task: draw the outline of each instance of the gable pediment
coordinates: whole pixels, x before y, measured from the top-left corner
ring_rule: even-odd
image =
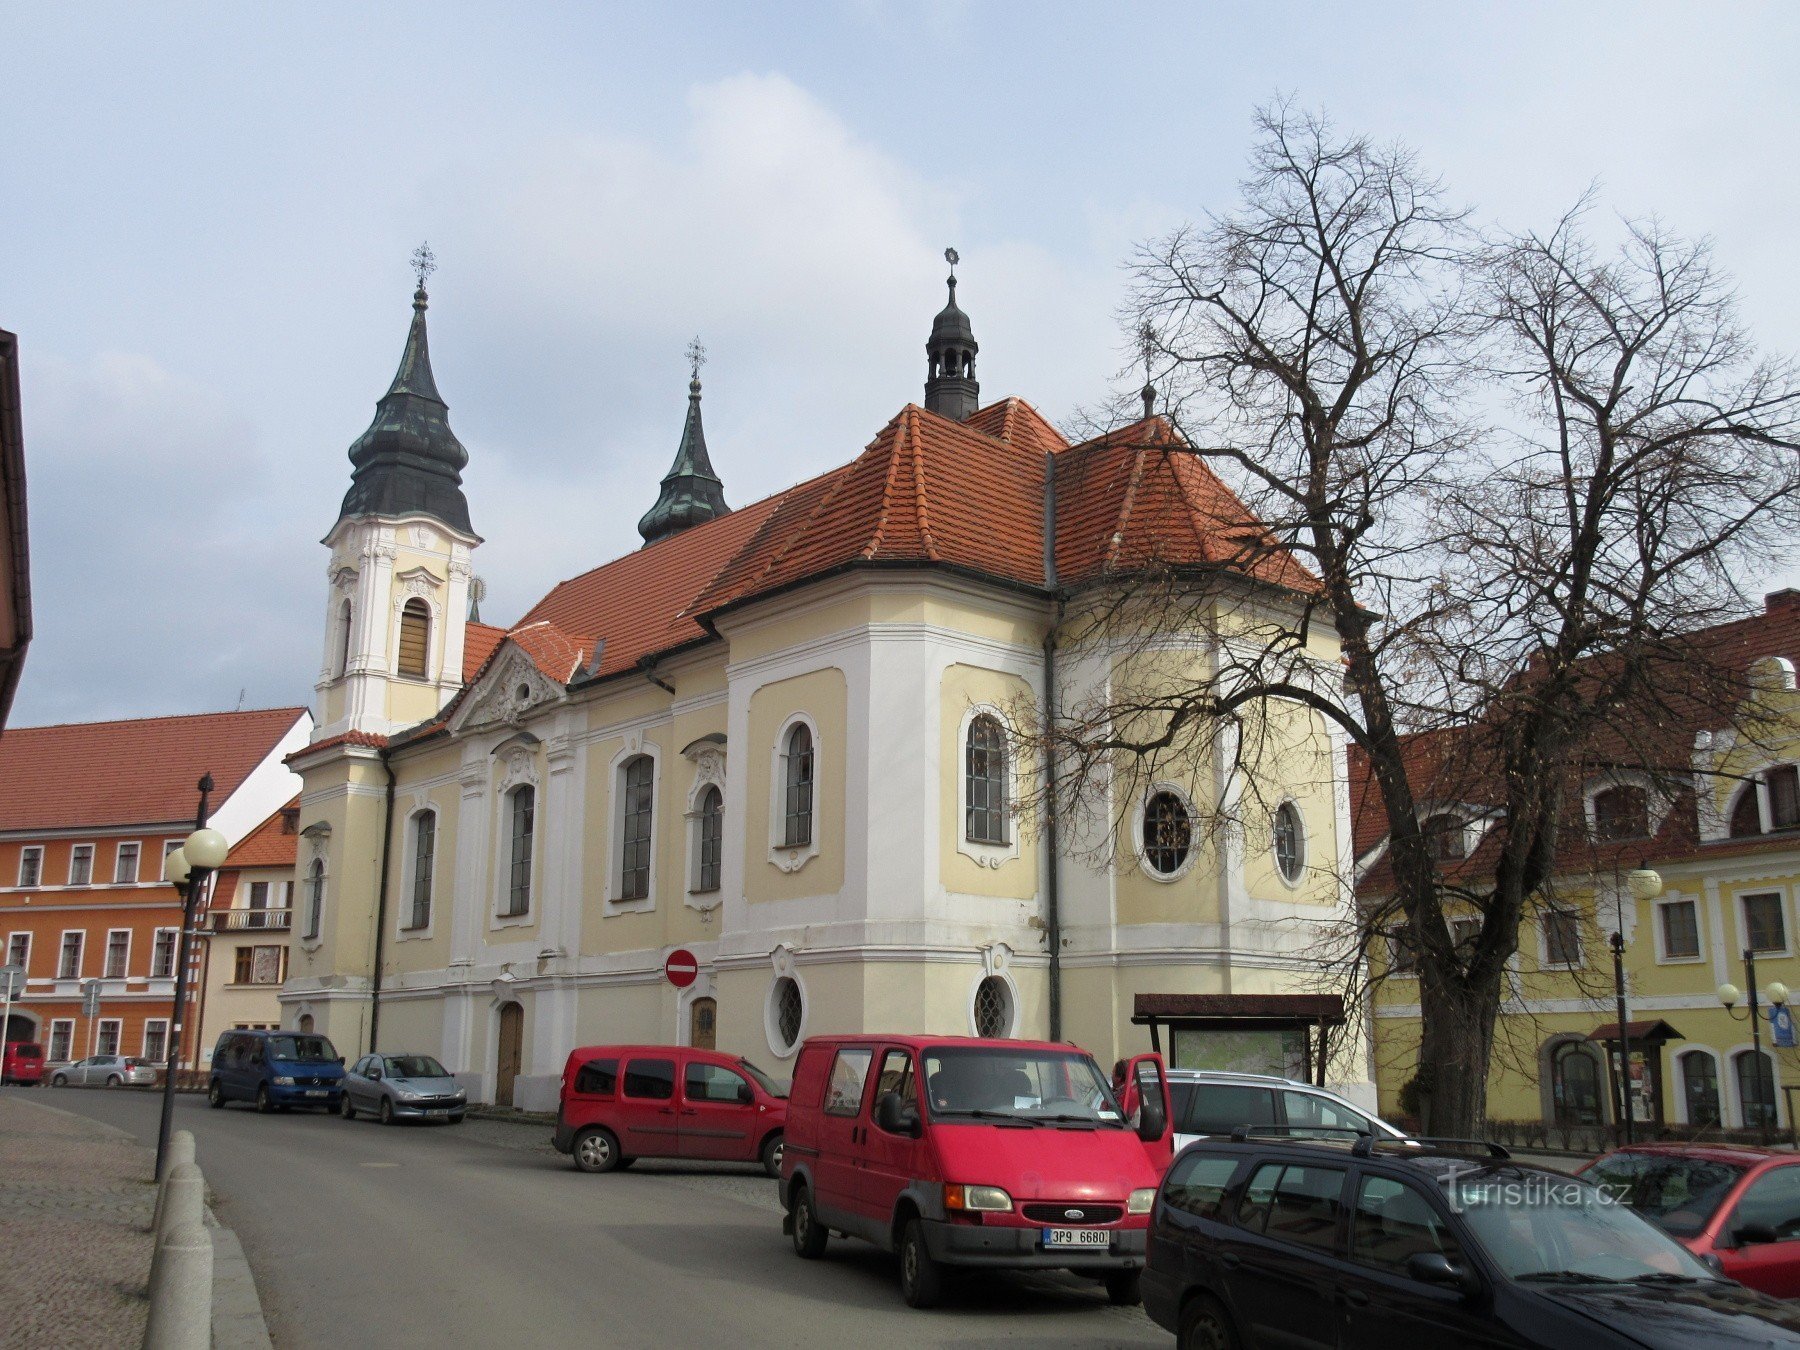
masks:
[[[462,705],[450,720],[451,733],[502,726],[519,726],[546,708],[567,701],[567,690],[543,674],[527,654],[510,639],[506,639],[477,683],[466,691]]]

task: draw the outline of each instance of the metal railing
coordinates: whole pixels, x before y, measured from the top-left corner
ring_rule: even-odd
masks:
[[[237,932],[285,932],[291,929],[292,911],[288,909],[260,909],[235,908],[215,911],[208,915],[209,926],[214,933]]]

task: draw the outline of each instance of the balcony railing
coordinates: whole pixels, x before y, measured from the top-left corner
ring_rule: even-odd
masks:
[[[287,932],[291,927],[292,911],[287,909],[258,909],[235,908],[215,911],[209,915],[211,930],[216,933],[237,932]]]

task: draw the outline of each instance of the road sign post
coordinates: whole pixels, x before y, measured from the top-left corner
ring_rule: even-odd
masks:
[[[89,1020],[90,1038],[90,1057],[97,1053],[97,1035],[101,988],[100,981],[96,979],[82,981],[80,987],[82,995],[81,1015]]]
[[[25,967],[15,964],[0,965],[0,995],[3,999],[3,1010],[0,1014],[0,1077],[3,1077],[5,1047],[13,1042],[11,1020],[13,1003],[23,996],[26,977]]]

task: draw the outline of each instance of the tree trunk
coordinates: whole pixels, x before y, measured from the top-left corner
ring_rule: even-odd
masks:
[[[1497,977],[1472,983],[1431,970],[1429,963],[1421,964],[1421,1039],[1418,1058],[1423,1131],[1431,1137],[1478,1139],[1484,1137],[1486,1125],[1487,1076],[1500,1000],[1500,982]]]

